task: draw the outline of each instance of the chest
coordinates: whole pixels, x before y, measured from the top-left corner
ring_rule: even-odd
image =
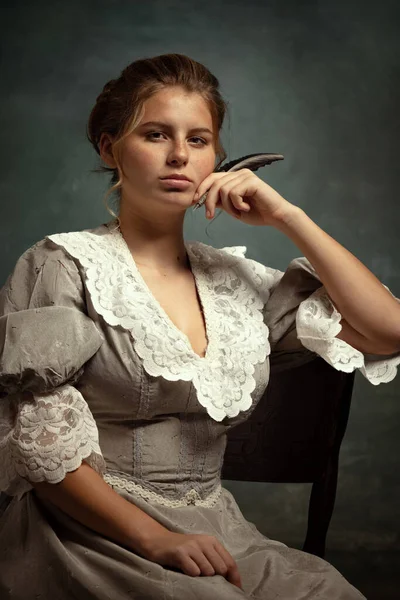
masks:
[[[208,342],[206,330],[206,325],[200,299],[198,294],[194,277],[190,271],[181,275],[172,277],[163,277],[146,272],[142,267],[141,270],[141,275],[150,291],[156,300],[169,318],[176,327],[187,336],[194,352],[203,358],[207,348]]]

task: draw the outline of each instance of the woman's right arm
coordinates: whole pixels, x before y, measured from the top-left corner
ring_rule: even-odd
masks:
[[[83,461],[81,466],[74,471],[67,473],[62,481],[55,484],[47,482],[31,482],[38,497],[49,501],[82,524],[140,554],[144,554],[149,541],[156,535],[169,531],[149,515],[114,491],[95,470]]]
[[[170,531],[135,505],[126,500],[111,488],[94,469],[84,462],[74,471],[67,473],[62,481],[56,484],[46,482],[32,483],[35,495],[49,501],[84,525],[158,564],[178,568],[188,575],[192,576],[220,574],[234,585],[242,589],[241,579],[236,562],[226,549],[214,536],[198,534],[181,534]]]

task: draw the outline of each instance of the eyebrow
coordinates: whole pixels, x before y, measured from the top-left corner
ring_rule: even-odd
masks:
[[[171,129],[173,128],[169,125],[165,123],[158,121],[150,121],[140,125],[140,128],[147,126],[150,126],[163,127],[167,129]],[[209,133],[213,136],[213,132],[208,128],[204,127],[199,127],[190,129],[191,134],[192,133]]]

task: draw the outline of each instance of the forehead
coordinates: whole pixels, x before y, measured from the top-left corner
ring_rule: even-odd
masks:
[[[191,124],[208,126],[212,125],[212,116],[208,105],[204,98],[197,92],[190,92],[178,86],[160,90],[144,102],[144,113],[141,122],[149,120],[163,120],[167,118],[183,120],[190,122]]]

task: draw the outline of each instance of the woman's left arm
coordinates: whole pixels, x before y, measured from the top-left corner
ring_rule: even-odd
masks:
[[[343,318],[341,322],[342,330],[337,336],[363,352],[388,355],[400,351],[400,304],[367,267],[350,252],[324,231],[299,207],[292,205],[274,225],[279,230],[291,239],[313,266],[333,302]]]
[[[194,201],[207,191],[206,207],[212,219],[216,208],[220,206],[229,214],[247,224],[259,226],[273,226],[289,237],[309,261],[317,273],[332,301],[343,318],[341,322],[342,330],[336,336],[362,352],[388,355],[400,352],[400,303],[371,272],[352,254],[325,232],[299,207],[289,202],[248,168],[234,172],[220,173],[213,172],[200,183]]]

